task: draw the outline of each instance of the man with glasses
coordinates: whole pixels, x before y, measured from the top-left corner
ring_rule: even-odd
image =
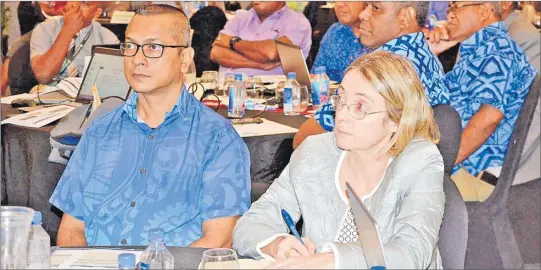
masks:
[[[50,200],[52,204],[64,212],[58,234],[57,244],[61,246],[108,245],[119,246],[146,245],[148,230],[161,227],[165,233],[165,241],[168,246],[215,247],[231,247],[231,234],[237,219],[248,209],[250,202],[250,158],[246,145],[227,120],[202,104],[184,88],[184,76],[193,58],[193,49],[188,47],[190,33],[188,20],[181,10],[168,5],[149,5],[138,10],[126,29],[126,41],[120,44],[121,52],[124,56],[124,69],[126,77],[133,90],[126,103],[94,121],[84,134],[69,162]]]
[[[91,50],[93,45],[104,44],[117,44],[119,41],[116,35],[104,27],[99,23],[93,20],[97,15],[101,14],[102,9],[99,2],[68,2],[64,8],[63,16],[55,17],[49,19],[37,25],[32,32],[30,43],[30,51],[31,67],[37,81],[43,84],[48,84],[56,78],[60,79],[64,77],[80,76],[83,70],[85,57],[91,55]]]
[[[461,143],[452,177],[466,201],[483,201],[491,194],[500,172],[516,120],[536,73],[535,69],[530,65],[522,49],[511,39],[503,22],[499,3],[475,2],[458,2],[452,4],[448,10],[447,27],[439,28],[429,34],[429,46],[436,55],[460,42],[460,58],[451,71],[446,74],[445,80],[451,96],[451,104],[457,111],[462,119],[463,131],[461,138]]]
[[[430,50],[421,30],[426,18],[429,2],[366,2],[367,6],[360,14],[360,41],[365,47],[375,50],[387,51],[404,56],[410,59],[425,89],[427,98],[432,106],[449,103],[449,94],[444,82],[444,73],[440,62]],[[329,102],[319,108],[314,117],[307,120],[301,127],[295,137],[293,144],[295,148],[308,136],[334,130],[334,108]]]

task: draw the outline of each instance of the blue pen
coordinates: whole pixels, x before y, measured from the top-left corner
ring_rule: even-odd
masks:
[[[298,240],[304,245],[304,243],[301,238],[301,237],[295,227],[295,225],[291,217],[287,211],[283,209],[282,208],[281,213],[283,218],[286,224],[286,225]]]

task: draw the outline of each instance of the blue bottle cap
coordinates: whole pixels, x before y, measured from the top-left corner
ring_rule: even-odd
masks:
[[[237,80],[242,80],[243,79],[243,75],[239,73],[240,74],[235,74],[235,75],[234,79]]]
[[[383,270],[387,269],[383,266],[374,266],[369,269],[371,270]]]
[[[318,66],[320,67],[316,67],[315,70],[315,74],[321,74],[326,72],[326,67],[324,66]]]
[[[157,229],[152,229],[148,231],[148,235],[149,241],[156,240],[163,240],[164,238],[164,233],[163,229],[159,228],[155,228]]]
[[[32,225],[41,225],[42,223],[42,213],[39,211],[35,211],[33,216]]]
[[[287,77],[289,79],[296,79],[296,73],[294,72],[288,72]]]
[[[118,256],[118,268],[122,269],[125,268],[135,268],[136,263],[136,259],[135,254],[129,253],[123,253]]]

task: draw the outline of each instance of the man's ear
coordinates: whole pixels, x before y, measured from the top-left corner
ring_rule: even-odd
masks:
[[[103,8],[101,7],[97,7],[95,13],[94,18],[96,18],[96,19],[100,17],[103,12]]]
[[[483,4],[478,10],[481,20],[484,21],[488,19],[492,16],[493,11],[493,7],[489,4]]]
[[[513,2],[511,1],[501,1],[500,3],[502,10],[508,10],[512,9]]]
[[[183,49],[181,53],[182,62],[181,67],[181,73],[186,74],[192,62],[193,62],[194,52],[193,48],[189,47],[184,49]]]
[[[416,12],[414,8],[409,6],[401,9],[399,16],[400,25],[402,29],[410,27],[412,24],[416,24]]]

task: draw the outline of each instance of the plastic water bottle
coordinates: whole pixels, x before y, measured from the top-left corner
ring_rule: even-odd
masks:
[[[245,115],[245,110],[246,90],[242,78],[242,74],[235,74],[235,80],[229,87],[228,91],[229,95],[228,114],[229,118],[241,118]]]
[[[328,101],[329,97],[329,87],[330,79],[326,74],[326,70],[325,66],[315,67],[315,76],[311,83],[312,83],[312,105],[315,110],[320,106]]]
[[[136,268],[136,259],[135,254],[129,253],[123,253],[118,256],[118,269],[127,270],[135,270]]]
[[[32,224],[29,236],[28,248],[27,261],[27,265],[28,269],[50,269],[50,264],[49,260],[50,258],[50,238],[48,234],[42,227],[42,213],[36,210],[33,217]]]
[[[284,99],[283,109],[285,115],[299,115],[301,110],[301,106],[300,84],[296,80],[296,72],[289,72],[287,76],[288,79],[284,86],[284,95],[283,99]]]
[[[140,270],[156,269],[174,269],[174,258],[172,254],[168,251],[164,243],[164,231],[161,229],[152,229],[148,231],[149,245],[141,256]]]

